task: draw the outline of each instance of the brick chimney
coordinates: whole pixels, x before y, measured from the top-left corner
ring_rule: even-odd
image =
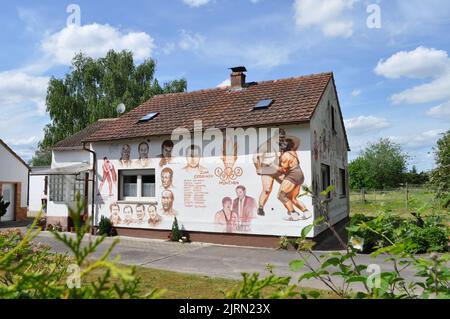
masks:
[[[232,88],[242,88],[245,86],[246,80],[246,76],[244,72],[248,72],[244,66],[238,66],[240,67],[236,67],[230,68],[232,72],[230,76],[231,89]]]

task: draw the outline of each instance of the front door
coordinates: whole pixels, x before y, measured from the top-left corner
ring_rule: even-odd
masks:
[[[2,191],[3,199],[5,203],[9,202],[10,203],[7,209],[7,213],[0,219],[3,221],[14,221],[15,219],[15,213],[14,215],[15,209],[15,185],[13,184],[3,184],[2,187]]]

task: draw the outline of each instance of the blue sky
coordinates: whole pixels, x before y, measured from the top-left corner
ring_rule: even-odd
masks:
[[[342,110],[345,119],[352,151],[350,158],[354,158],[367,143],[382,137],[389,137],[401,144],[412,157],[409,163],[417,165],[419,169],[431,169],[434,163],[430,152],[440,133],[450,128],[450,61],[449,56],[450,2],[445,0],[418,1],[332,0],[238,0],[94,1],[58,2],[50,1],[3,1],[0,13],[0,106],[5,119],[0,136],[26,160],[30,159],[49,119],[45,112],[45,95],[49,76],[62,77],[69,69],[70,59],[75,52],[83,51],[93,56],[100,56],[109,49],[128,49],[133,51],[138,62],[150,57],[157,60],[157,77],[161,82],[183,77],[187,78],[189,90],[215,87],[227,80],[230,66],[246,65],[248,81],[268,80],[329,71],[334,72]],[[81,8],[81,26],[67,26],[67,6],[73,3]],[[370,14],[366,9],[375,3],[381,12],[380,28],[368,28],[366,21]]]

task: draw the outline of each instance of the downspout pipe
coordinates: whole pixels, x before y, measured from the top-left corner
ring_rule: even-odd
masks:
[[[83,150],[87,151],[93,155],[93,165],[92,172],[93,170],[92,183],[92,201],[91,206],[92,204],[91,212],[92,216],[91,225],[92,228],[91,232],[95,231],[94,230],[95,207],[95,193],[96,191],[95,184],[97,177],[96,171],[97,163],[97,156],[96,152],[86,147],[86,143],[83,143]]]

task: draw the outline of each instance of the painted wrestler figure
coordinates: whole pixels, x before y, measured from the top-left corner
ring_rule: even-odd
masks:
[[[297,198],[300,193],[303,184],[305,180],[303,172],[301,169],[299,159],[297,155],[295,142],[291,139],[286,138],[280,145],[281,154],[279,167],[274,164],[271,166],[276,169],[279,173],[283,175],[278,195],[278,199],[283,203],[287,210],[288,215],[286,219],[292,221],[309,219],[312,215],[304,205]],[[295,206],[300,209],[300,213],[295,210]]]
[[[279,165],[279,161],[281,154],[279,145],[285,142],[286,136],[285,130],[279,129],[278,137],[276,136],[271,138],[265,143],[258,148],[258,152],[254,155],[253,159],[257,174],[261,176],[262,186],[262,191],[259,198],[257,215],[265,216],[264,207],[268,200],[272,191],[275,179],[280,185],[284,174],[277,169]],[[295,137],[291,137],[292,140],[296,139],[298,148],[299,140]]]

